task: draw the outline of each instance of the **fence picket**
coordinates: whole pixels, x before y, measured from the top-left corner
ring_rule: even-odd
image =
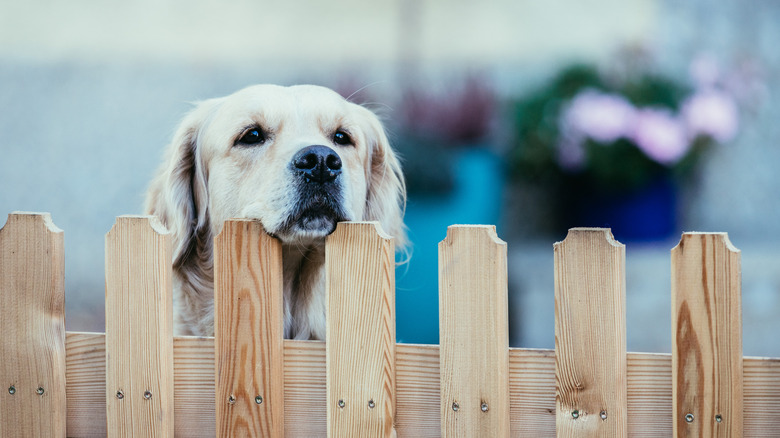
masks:
[[[439,244],[440,326],[441,428],[443,437],[476,436],[509,437],[509,366],[506,244],[497,237],[494,226],[450,226],[445,239]]]
[[[108,436],[123,436],[172,437],[174,430],[172,299],[171,267],[172,255],[170,235],[154,217],[120,216],[106,237],[106,388]]]
[[[621,437],[627,434],[627,385],[625,298],[625,247],[614,239],[609,229],[589,228],[575,228],[570,230],[565,240],[555,244],[555,340],[556,362],[556,428],[558,437]]]
[[[0,437],[64,437],[66,432],[64,281],[63,232],[54,225],[49,214],[34,214],[14,213],[9,215],[6,225],[0,231],[0,332],[3,339],[0,343]]]
[[[377,222],[339,223],[335,232],[328,237],[326,249],[328,315],[326,352],[328,437],[360,436],[387,437],[394,435],[393,426],[395,415],[395,311],[394,240],[384,233]]]
[[[215,334],[216,412],[218,437],[253,436],[284,437],[284,382],[282,253],[280,242],[266,234],[260,221],[231,220],[224,223],[223,230],[215,239]]]
[[[732,246],[725,233],[685,233],[680,242],[672,251],[672,334],[674,436],[702,436],[743,437],[743,378],[740,251]]]

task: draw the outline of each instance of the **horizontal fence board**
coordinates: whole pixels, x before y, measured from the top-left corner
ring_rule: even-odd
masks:
[[[79,437],[105,436],[105,335],[100,333],[84,333],[68,332],[66,339],[66,364],[68,436]],[[214,338],[174,337],[175,436],[215,437],[214,378]],[[555,359],[553,350],[509,349],[510,427],[512,436],[555,436]],[[437,345],[397,344],[397,407],[396,428],[399,436],[428,437],[440,436],[439,389],[439,349]],[[323,436],[326,429],[325,346],[323,342],[285,340],[285,437]],[[628,436],[633,437],[672,436],[672,375],[671,354],[627,353]],[[757,437],[776,437],[780,422],[780,359],[745,357],[744,362],[744,436]]]

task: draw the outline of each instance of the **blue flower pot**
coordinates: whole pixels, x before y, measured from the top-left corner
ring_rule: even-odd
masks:
[[[584,189],[574,201],[575,209],[571,217],[565,219],[566,228],[577,226],[611,228],[616,239],[622,242],[650,242],[667,240],[678,232],[677,186],[668,178],[659,178],[635,190],[607,193]]]
[[[409,261],[399,265],[396,271],[396,309],[398,342],[432,344],[439,344],[438,287],[438,243],[446,237],[447,227],[454,224],[497,224],[500,216],[504,177],[501,161],[496,155],[484,149],[471,148],[454,151],[454,186],[452,191],[438,195],[416,196],[412,194],[408,199],[405,218],[411,244]],[[434,166],[430,171],[436,171]]]

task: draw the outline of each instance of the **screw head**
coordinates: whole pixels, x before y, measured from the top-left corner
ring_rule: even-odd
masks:
[[[227,400],[230,405],[234,404],[236,400],[235,396],[231,394],[230,396],[229,394],[228,400]]]
[[[577,410],[573,410],[571,414],[574,419],[578,419],[580,415],[580,412]]]
[[[261,395],[257,395],[255,398],[255,403],[259,405],[260,404],[262,404],[264,400],[262,396]]]
[[[720,423],[724,420],[723,419],[722,415],[718,414],[715,417],[716,422]]]
[[[340,408],[344,408],[345,406],[345,401],[343,399],[339,399],[341,400],[338,400],[338,407]]]
[[[15,386],[11,385],[8,389],[9,394],[14,395],[16,393],[16,389]]]
[[[372,409],[375,407],[375,403],[373,399],[371,399],[370,401],[369,399],[368,406],[371,410]]]
[[[604,410],[603,409],[600,413],[600,418],[605,421],[606,420],[608,416],[606,411]]]
[[[452,405],[452,410],[456,412],[459,410],[459,404],[457,402],[453,402]]]
[[[486,402],[482,402],[481,405],[481,411],[484,412],[488,412],[489,408],[488,404]]]
[[[146,390],[143,395],[144,399],[148,400],[152,398],[152,394],[151,391],[147,390]]]
[[[685,421],[688,423],[692,423],[694,420],[694,415],[690,413],[689,413],[685,415]]]
[[[43,387],[39,387],[36,389],[36,393],[39,395],[43,395],[44,393],[45,392]]]
[[[124,395],[123,391],[119,390],[116,393],[116,398],[122,400],[124,397]]]

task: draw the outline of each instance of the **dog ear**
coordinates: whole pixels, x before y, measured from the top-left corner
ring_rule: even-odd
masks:
[[[173,244],[173,258],[174,266],[180,266],[187,263],[187,259],[199,252],[198,248],[210,235],[209,227],[207,177],[205,170],[201,162],[199,139],[203,127],[216,104],[216,100],[209,100],[200,103],[183,119],[166,151],[166,157],[148,191],[145,210],[147,214],[156,215],[172,234]]]
[[[406,230],[403,221],[406,198],[406,190],[405,181],[399,160],[389,143],[388,137],[379,119],[370,111],[366,109],[369,128],[366,133],[369,151],[369,161],[367,172],[368,189],[364,213],[365,220],[379,221],[386,232],[395,238],[397,248],[404,248],[407,244]]]

